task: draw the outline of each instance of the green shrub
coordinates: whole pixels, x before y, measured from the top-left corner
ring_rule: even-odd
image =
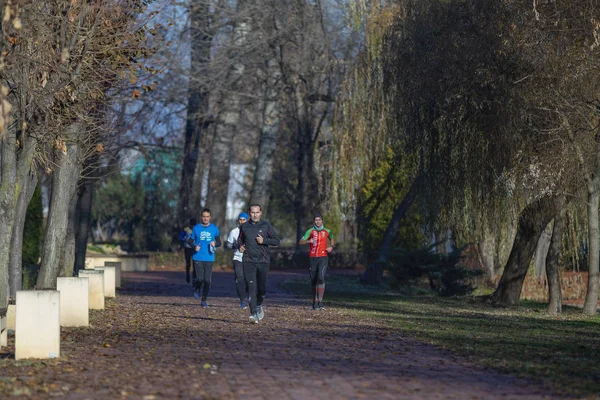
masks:
[[[467,295],[472,293],[474,289],[472,285],[473,278],[481,275],[484,271],[465,268],[460,264],[461,260],[462,249],[456,249],[448,254],[437,254],[432,251],[437,244],[413,250],[398,249],[390,259],[389,271],[392,278],[392,286],[410,285],[427,278],[432,289],[443,296]]]

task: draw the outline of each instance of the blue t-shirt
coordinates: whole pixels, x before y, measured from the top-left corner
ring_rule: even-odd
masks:
[[[215,240],[216,237],[220,236],[219,229],[213,224],[211,223],[206,227],[201,224],[198,224],[193,228],[191,237],[194,242],[195,246],[200,246],[200,250],[193,254],[192,259],[196,261],[214,261],[215,259],[214,251],[212,252],[210,251],[209,246],[210,242]]]

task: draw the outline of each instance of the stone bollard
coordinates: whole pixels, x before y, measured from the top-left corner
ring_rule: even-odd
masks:
[[[55,358],[60,356],[60,295],[58,291],[50,290],[33,290],[29,291],[17,291],[16,302],[19,306],[16,311],[15,359],[34,358]]]
[[[2,309],[1,311],[0,309],[0,349],[5,346],[7,346],[7,322],[6,309]]]
[[[89,281],[88,280],[89,296],[88,294],[89,301],[88,305],[89,309],[97,309],[102,310],[105,308],[104,301],[104,271],[94,270],[79,270],[79,277],[88,277]]]
[[[116,274],[116,268],[111,266],[99,266],[95,267],[95,271],[104,271],[104,296],[107,297],[112,297],[112,298],[116,297],[115,283],[116,279],[115,280]]]
[[[67,327],[85,327],[89,326],[89,277],[59,277],[57,280],[57,289],[60,293],[60,325]]]
[[[116,288],[121,288],[121,281],[122,263],[120,262],[107,261],[103,264],[106,266],[115,267],[115,284]]]
[[[7,310],[7,326],[8,332],[9,334],[13,334],[15,333],[16,325],[16,305],[14,304],[9,304]]]

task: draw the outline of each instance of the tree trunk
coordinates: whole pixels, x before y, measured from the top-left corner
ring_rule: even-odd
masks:
[[[375,262],[368,265],[360,280],[364,283],[374,285],[381,283],[383,275],[383,270],[388,257],[392,251],[393,242],[401,221],[413,202],[423,175],[419,175],[412,183],[410,188],[402,201],[396,209],[387,227]]]
[[[82,188],[82,192],[78,199],[78,205],[77,203],[79,217],[78,222],[76,238],[75,258],[74,267],[74,275],[76,276],[79,270],[85,269],[85,260],[91,220],[91,216],[93,197],[94,185],[93,181],[86,180]]]
[[[502,306],[515,306],[519,305],[521,290],[530,263],[540,236],[547,225],[555,214],[554,198],[544,197],[526,206],[524,210],[520,213],[517,232],[509,258],[505,267],[500,281],[498,287],[492,296],[493,303]]]
[[[546,271],[549,295],[548,310],[549,314],[558,314],[562,312],[562,295],[559,270],[559,258],[562,247],[562,236],[564,231],[566,220],[566,201],[565,196],[561,196],[558,201],[557,206],[557,213],[554,219],[553,229],[552,233],[550,246],[546,260]]]
[[[600,255],[599,218],[599,205],[600,193],[599,186],[595,180],[588,184],[588,237],[589,248],[588,255],[588,287],[583,309],[584,314],[591,315],[595,315],[597,311],[598,298],[599,294],[599,259]]]
[[[230,167],[233,149],[233,142],[238,125],[241,108],[241,95],[243,87],[242,79],[246,70],[245,59],[239,54],[244,48],[250,32],[250,21],[242,20],[235,24],[232,34],[231,46],[233,50],[229,58],[235,60],[228,69],[226,81],[227,89],[223,94],[216,121],[215,134],[213,139],[209,170],[208,189],[206,206],[211,209],[212,222],[218,226],[225,226],[230,174]],[[238,13],[243,13],[246,6],[246,1],[239,1],[237,7]]]
[[[484,267],[484,269],[489,280],[491,283],[493,281],[496,275],[495,262],[495,240],[494,236],[490,234],[489,229],[484,228],[481,240],[479,242],[477,247],[481,263]]]
[[[36,143],[23,132],[17,132],[13,124],[6,132],[6,137],[1,146],[0,181],[0,308],[6,308],[10,292],[9,279],[9,269],[11,252],[13,227],[18,203],[22,188],[22,183],[31,171]],[[21,145],[17,147],[17,134]]]
[[[59,156],[58,165],[54,173],[52,183],[53,188],[48,219],[44,236],[44,242],[41,265],[37,280],[36,287],[41,289],[56,288],[56,280],[62,269],[60,263],[63,258],[67,233],[68,215],[72,200],[75,195],[81,169],[81,147],[78,143],[69,146],[66,154]],[[74,125],[71,129],[77,129]]]
[[[179,216],[181,225],[185,223],[198,212],[189,204],[194,190],[196,167],[201,151],[200,146],[204,132],[209,123],[208,113],[210,92],[205,85],[198,82],[206,72],[210,59],[210,52],[212,44],[212,36],[210,32],[210,2],[191,2],[190,7],[191,22],[190,31],[192,45],[191,50],[191,73],[185,134],[184,151],[182,166],[182,173],[180,189]]]
[[[78,212],[78,202],[77,187],[69,205],[67,219],[67,228],[65,240],[65,249],[62,256],[60,276],[65,277],[72,277],[74,271],[76,244],[76,231],[78,224],[79,217]]]
[[[546,261],[551,243],[553,227],[551,222],[544,230],[541,235],[536,247],[534,258],[534,265],[535,277],[539,279],[540,278],[546,275]]]
[[[24,230],[27,211],[28,206],[35,191],[38,182],[38,178],[37,174],[32,172],[23,181],[22,190],[18,200],[15,215],[11,241],[10,260],[9,272],[10,292],[10,298],[15,301],[17,291],[22,289],[22,274],[23,246]]]
[[[280,119],[280,88],[281,72],[280,67],[276,59],[273,58],[267,61],[267,80],[264,106],[263,110],[262,127],[259,145],[259,149],[251,194],[250,203],[256,203],[261,204],[263,215],[266,219],[270,194],[270,188],[273,172],[273,160],[272,155],[276,148]]]
[[[0,309],[7,307],[10,289],[9,286],[9,262],[13,222],[20,190],[18,183],[17,175],[16,132],[14,129],[8,129],[6,133],[6,137],[2,144],[1,151],[2,149],[0,172]]]

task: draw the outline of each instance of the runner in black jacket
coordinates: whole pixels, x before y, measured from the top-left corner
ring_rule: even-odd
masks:
[[[262,305],[266,291],[266,284],[270,261],[270,257],[267,246],[278,246],[280,241],[276,233],[270,223],[261,219],[262,213],[261,206],[253,203],[250,207],[250,220],[241,226],[238,241],[239,250],[243,253],[243,264],[244,276],[247,284],[250,303],[250,321],[256,323],[264,318],[264,313]]]

